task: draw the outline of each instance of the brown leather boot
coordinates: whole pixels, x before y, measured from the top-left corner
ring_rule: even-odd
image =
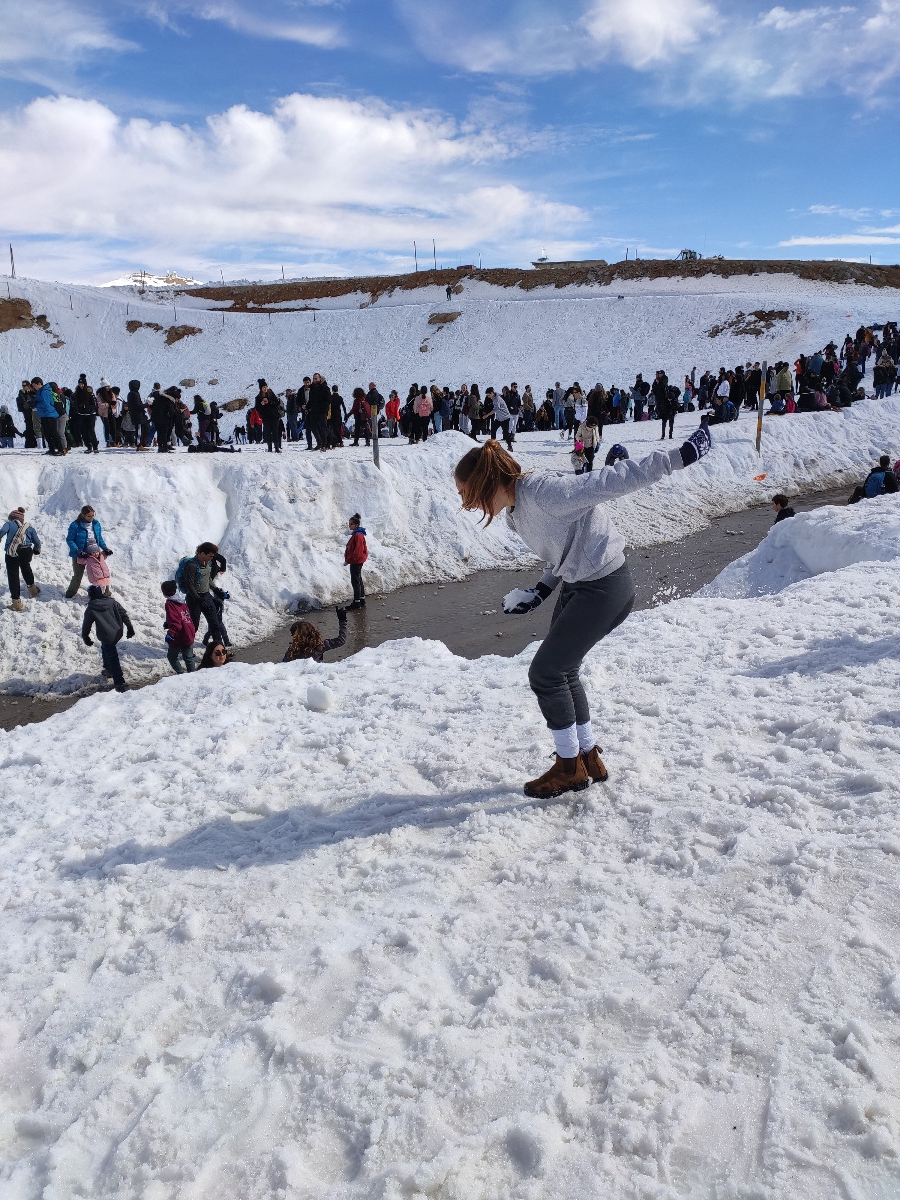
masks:
[[[526,796],[541,799],[551,799],[572,791],[580,791],[590,787],[590,780],[582,756],[565,759],[556,754],[553,766],[538,778],[527,782],[523,789]]]
[[[584,764],[586,770],[592,782],[605,782],[608,778],[608,772],[600,756],[601,748],[595,745],[590,751],[586,752],[582,751],[581,758]]]

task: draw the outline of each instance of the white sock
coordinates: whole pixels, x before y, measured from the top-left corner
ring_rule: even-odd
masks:
[[[582,751],[587,752],[594,748],[596,743],[590,720],[583,724],[576,724],[575,728],[577,735],[579,746]]]
[[[579,744],[576,725],[574,724],[567,728],[558,730],[551,730],[557,754],[562,758],[571,759],[577,757],[579,750]]]

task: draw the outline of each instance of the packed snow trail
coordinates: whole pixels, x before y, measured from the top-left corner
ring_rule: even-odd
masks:
[[[34,451],[4,452],[0,488],[0,514],[23,504],[45,547],[34,565],[43,593],[20,614],[0,610],[0,690],[21,693],[74,693],[97,684],[98,653],[82,645],[79,634],[84,601],[63,599],[71,573],[64,533],[84,502],[94,505],[110,548],[114,595],[130,613],[139,634],[122,649],[127,674],[135,682],[168,674],[162,637],[160,584],[201,540],[215,540],[228,558],[226,622],[237,645],[259,640],[278,627],[300,599],[328,605],[349,598],[349,580],[343,560],[347,516],[361,511],[368,531],[367,587],[372,595],[407,584],[463,578],[474,570],[531,565],[534,558],[502,520],[482,530],[475,514],[461,512],[452,469],[473,442],[461,434],[446,432],[415,448],[394,440],[383,446],[380,472],[363,446],[320,455],[293,446],[277,457],[251,447],[240,455],[159,455],[111,451],[94,457],[73,453],[61,463]],[[761,459],[754,450],[755,420],[713,427],[714,451],[694,468],[611,505],[614,521],[632,547],[676,540],[704,527],[711,518],[766,501],[776,490],[809,491],[844,485],[848,494],[890,442],[900,411],[900,396],[882,402],[865,401],[842,413],[807,414],[767,421]],[[568,472],[570,445],[554,434],[518,435],[515,453],[524,467]],[[658,422],[607,427],[605,445],[621,439],[637,456],[659,445]],[[676,443],[697,426],[697,413],[676,418]]]
[[[6,833],[0,858],[3,924],[2,1121],[4,1200],[271,1200],[395,1200],[430,1197],[446,1200],[683,1200],[700,1196],[811,1200],[897,1195],[900,1184],[900,940],[896,920],[900,714],[896,701],[898,559],[845,566],[756,599],[689,598],[633,616],[589,657],[585,675],[612,780],[588,790],[583,807],[528,805],[520,783],[543,767],[544,728],[525,681],[529,656],[461,661],[434,642],[396,641],[338,664],[228,665],[124,696],[97,695],[25,733],[0,734],[0,773]],[[900,545],[900,505],[892,496],[866,506]],[[336,707],[315,713],[304,702],[311,681],[331,688]],[[835,554],[853,510],[834,510]]]

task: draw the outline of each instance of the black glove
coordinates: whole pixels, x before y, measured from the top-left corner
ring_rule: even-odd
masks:
[[[342,607],[338,607],[335,611],[340,623],[346,621],[347,616],[347,612],[346,608]]]
[[[711,438],[708,428],[708,418],[703,417],[699,428],[684,442],[680,448],[683,466],[687,467],[697,461],[708,453],[711,448]]]
[[[135,636],[135,631],[133,627],[129,627],[126,633],[126,637],[129,639]]]
[[[83,636],[83,640],[86,646],[93,646],[93,640],[88,636]]]
[[[531,595],[531,599],[522,601],[511,608],[504,607],[504,612],[508,615],[523,615],[533,611],[539,607],[548,596],[552,594],[552,590],[540,581],[534,589],[524,589]]]
[[[105,558],[113,554],[112,550],[107,549],[102,552]]]
[[[36,557],[40,555],[41,551],[40,547],[36,547],[33,549],[33,553]]]

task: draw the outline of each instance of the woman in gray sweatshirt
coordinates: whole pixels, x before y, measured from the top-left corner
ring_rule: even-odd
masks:
[[[581,476],[540,471],[523,472],[516,460],[493,439],[467,453],[456,466],[455,481],[465,510],[481,511],[489,523],[505,509],[508,522],[528,547],[548,565],[535,589],[513,591],[504,598],[504,612],[520,615],[533,611],[563,582],[549,630],[529,669],[529,682],[554,739],[557,754],[553,766],[540,777],[525,784],[524,794],[545,800],[608,778],[592,729],[588,703],[579,674],[582,661],[592,647],[627,618],[634,604],[634,586],[624,555],[625,541],[606,513],[603,503],[643,488],[697,461],[712,447],[706,422],[677,450],[657,450],[642,460],[625,460]]]

